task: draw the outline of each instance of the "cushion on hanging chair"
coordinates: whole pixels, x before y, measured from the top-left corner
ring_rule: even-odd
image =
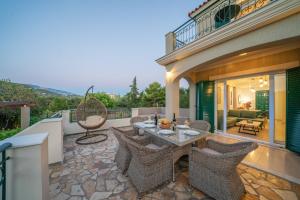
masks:
[[[100,124],[102,124],[105,119],[106,118],[104,118],[101,116],[95,115],[91,115],[93,116],[88,116],[85,121],[81,120],[78,122],[82,125],[88,127],[95,127],[99,125]]]

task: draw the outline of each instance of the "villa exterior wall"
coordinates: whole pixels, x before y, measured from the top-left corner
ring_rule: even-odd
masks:
[[[246,63],[239,63],[245,66],[241,66],[236,64],[219,68],[204,72],[211,63],[222,62],[223,59],[240,55],[241,53],[254,51],[274,45],[284,45],[285,41],[296,39],[300,39],[300,12],[263,26],[243,34],[239,33],[234,38],[230,38],[233,30],[228,30],[231,25],[231,29],[238,27],[241,20],[245,20],[247,17],[237,21],[235,25],[231,24],[221,29],[224,30],[221,35],[216,35],[217,31],[185,47],[163,57],[157,60],[158,63],[164,65],[166,68],[166,115],[169,119],[173,113],[179,113],[179,103],[178,80],[184,77],[188,77],[194,84],[201,80],[215,80],[221,78],[217,75],[228,75],[233,77],[241,75],[240,73],[234,74],[230,74],[244,70],[244,75],[281,70],[299,66],[299,50],[293,50],[293,52],[281,52],[280,55],[267,56],[264,58],[257,57]],[[216,42],[212,46],[212,42],[222,35],[223,42]],[[258,21],[254,17],[253,22]],[[187,52],[191,53],[187,57]],[[226,36],[229,39],[225,40]],[[200,44],[197,47],[196,43]],[[198,47],[198,52],[195,51]],[[265,19],[264,16],[261,20]],[[211,42],[211,45],[207,44]]]

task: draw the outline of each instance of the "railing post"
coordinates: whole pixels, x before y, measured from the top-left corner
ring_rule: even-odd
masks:
[[[13,145],[10,143],[5,143],[1,145],[0,146],[0,153],[2,153],[2,158],[0,164],[1,173],[0,186],[2,186],[2,200],[5,200],[6,198],[6,161],[9,160],[9,157],[6,157],[6,149],[7,149]]]
[[[174,51],[175,49],[176,43],[175,36],[174,32],[170,32],[165,35],[166,45],[166,54],[168,54]]]

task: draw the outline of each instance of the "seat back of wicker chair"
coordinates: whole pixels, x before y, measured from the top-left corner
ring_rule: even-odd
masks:
[[[132,159],[134,159],[138,162],[144,165],[150,165],[162,159],[167,159],[165,158],[171,157],[171,146],[170,148],[160,149],[152,149],[148,148],[144,145],[140,144],[129,138],[124,138],[127,144],[132,156]]]
[[[137,122],[142,122],[148,120],[148,117],[146,116],[134,116],[136,117],[132,117],[130,120],[130,124],[132,125]]]
[[[191,158],[195,158],[196,161],[197,160],[202,163],[213,171],[222,174],[228,174],[232,173],[232,170],[235,170],[237,165],[247,156],[247,154],[256,149],[259,146],[254,142],[241,142],[229,144],[227,143],[222,143],[211,139],[207,139],[207,143],[206,147],[207,147],[221,153],[221,155],[215,156],[210,156],[208,155],[201,158],[196,158],[192,154]],[[210,157],[207,161],[205,159],[209,157]]]
[[[205,131],[208,131],[212,128],[211,127],[210,123],[204,120],[194,120],[196,121],[192,121],[190,125],[191,128],[197,129]]]
[[[225,159],[229,159],[230,160],[237,165],[252,151],[256,149],[258,147],[257,143],[253,142],[240,142],[235,144],[237,147],[237,148],[240,147],[240,149],[238,150],[226,153],[225,154]]]
[[[127,141],[124,141],[123,137],[123,133],[118,129],[114,127],[111,127],[111,129],[113,133],[117,139],[120,146],[124,147],[126,150],[126,148],[128,149],[126,142]]]
[[[206,146],[223,154],[227,156],[225,157],[229,157],[237,155],[245,155],[254,150],[258,147],[257,143],[253,142],[249,142],[247,141],[243,142],[229,143],[225,143],[219,142],[213,139],[207,139],[206,142]]]

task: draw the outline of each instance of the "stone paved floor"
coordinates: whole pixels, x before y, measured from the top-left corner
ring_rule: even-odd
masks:
[[[136,191],[129,179],[121,174],[113,160],[118,145],[114,136],[109,131],[105,131],[109,136],[106,142],[85,146],[76,145],[74,140],[81,135],[68,136],[64,138],[64,146],[65,158],[63,164],[58,164],[50,165],[49,169],[50,183],[50,196],[51,200],[94,200],[107,199],[111,200],[126,199],[135,200],[137,195]],[[294,184],[269,174],[248,167],[244,165],[239,165],[238,169],[246,188],[247,192],[242,200],[253,200],[257,199],[264,200],[294,200],[300,198],[300,185]],[[187,170],[177,170],[177,176],[175,184],[172,182],[143,197],[143,199],[148,200],[173,199],[180,200],[190,199],[191,200],[200,200],[211,199],[200,191],[196,189],[191,188],[188,183],[188,174]]]

